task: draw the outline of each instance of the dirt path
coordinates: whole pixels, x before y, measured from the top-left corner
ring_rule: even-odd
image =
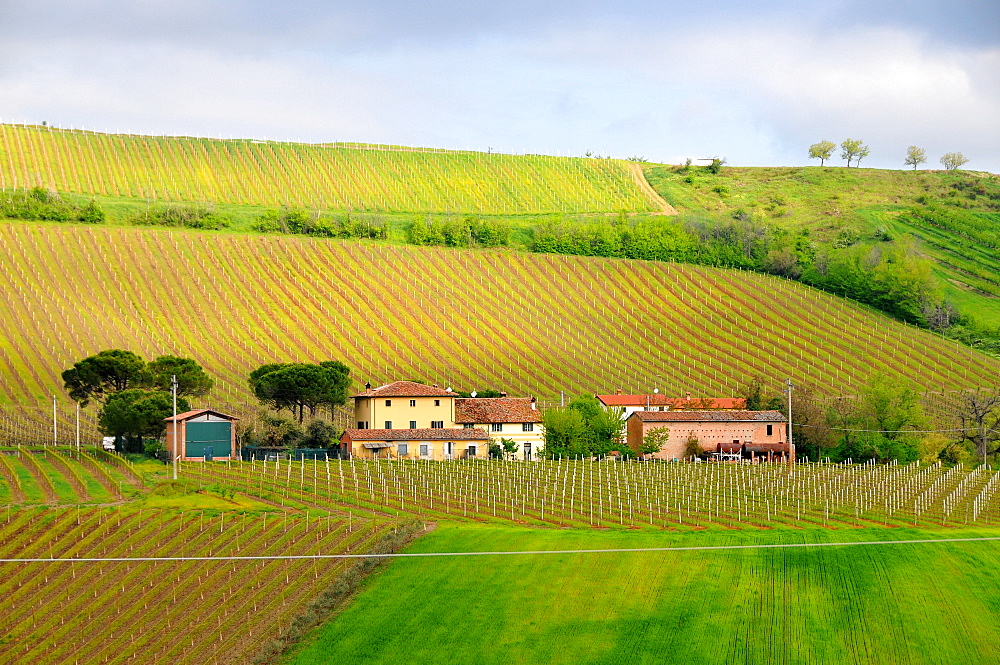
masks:
[[[12,500],[13,503],[23,503],[26,499],[25,495],[19,486],[16,475],[13,470],[8,464],[5,457],[0,457],[0,474],[10,487]]]
[[[639,163],[631,162],[628,165],[634,179],[640,188],[654,203],[660,207],[660,211],[654,214],[671,215],[678,215],[677,210],[672,206],[650,185],[645,176],[642,167]]]

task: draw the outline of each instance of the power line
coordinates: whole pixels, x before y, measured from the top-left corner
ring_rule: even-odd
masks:
[[[694,546],[677,547],[602,549],[502,551],[405,553],[299,555],[221,556],[179,557],[137,557],[43,558],[14,558],[0,559],[0,563],[70,563],[93,562],[178,562],[201,561],[255,561],[278,560],[332,560],[378,558],[384,559],[483,556],[538,555],[607,554],[731,550],[777,549],[796,548],[865,546],[886,545],[977,542],[1000,541],[1000,536],[990,537],[840,542],[826,543],[789,543],[742,545]]]

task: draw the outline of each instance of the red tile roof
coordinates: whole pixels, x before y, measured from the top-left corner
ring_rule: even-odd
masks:
[[[211,409],[197,409],[177,414],[176,416],[171,416],[164,419],[166,421],[172,421],[176,419],[178,421],[185,421],[204,414],[210,413],[228,420],[236,421],[239,418]]]
[[[678,422],[687,421],[698,422],[702,421],[711,422],[731,422],[735,421],[768,422],[786,422],[785,416],[778,411],[748,411],[744,410],[732,411],[721,410],[711,411],[695,411],[671,410],[669,411],[638,411],[633,413],[631,418],[637,418],[643,422],[669,422],[674,421]]]
[[[366,390],[353,396],[354,398],[363,397],[409,397],[442,396],[455,397],[455,393],[441,388],[409,381],[397,381],[386,385]]]
[[[732,410],[745,408],[746,403],[744,398],[673,398],[660,394],[614,394],[610,395],[595,395],[605,406],[624,407],[664,406],[668,406],[673,409],[695,409],[699,410],[712,409],[721,409]]]
[[[521,398],[501,397],[499,398],[457,398],[455,404],[455,422],[461,424],[524,423],[538,423],[542,422],[540,410],[532,408],[532,397]]]
[[[358,441],[447,441],[488,440],[489,436],[486,431],[480,428],[467,429],[463,428],[421,428],[417,429],[346,429],[341,438],[341,442]]]

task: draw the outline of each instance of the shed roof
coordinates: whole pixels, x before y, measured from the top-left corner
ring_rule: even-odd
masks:
[[[375,397],[412,397],[439,396],[456,397],[455,393],[441,388],[409,381],[397,381],[392,383],[366,390],[353,396],[354,398]]]
[[[233,421],[238,420],[238,418],[212,409],[197,409],[177,414],[176,416],[171,416],[164,419],[166,421],[173,421],[175,420],[179,422],[189,420],[196,417],[207,414],[215,415],[225,419]]]
[[[532,397],[502,397],[498,398],[457,398],[455,404],[455,422],[460,424],[524,423],[538,423],[542,422],[540,410],[533,408],[535,401]]]
[[[463,428],[419,428],[415,429],[346,429],[341,438],[341,442],[358,441],[447,441],[488,440],[489,436],[486,431],[480,428],[467,429]]]
[[[785,422],[785,416],[778,411],[752,411],[744,410],[694,411],[673,410],[669,411],[636,411],[629,418],[637,418],[643,422],[679,422],[684,421],[697,422],[701,421],[712,422]]]
[[[696,410],[717,409],[733,410],[738,409],[745,409],[746,403],[745,398],[734,398],[718,397],[712,398],[670,397],[660,394],[611,394],[609,395],[596,395],[597,399],[606,406],[623,407],[643,407],[648,405],[652,407],[669,407],[673,409],[692,409]]]

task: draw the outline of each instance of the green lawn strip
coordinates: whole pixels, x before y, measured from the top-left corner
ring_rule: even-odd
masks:
[[[79,503],[83,500],[74,489],[69,480],[58,470],[46,456],[33,456],[31,459],[35,462],[49,480],[60,504],[74,504]]]
[[[21,489],[24,495],[25,502],[31,504],[45,502],[45,496],[36,479],[34,474],[24,464],[19,457],[5,457],[4,461],[8,463],[20,481]]]
[[[364,592],[333,621],[314,634],[288,662],[297,665],[327,663],[437,663],[445,653],[449,663],[668,663],[791,662],[830,663],[994,662],[1000,653],[1000,589],[991,570],[1000,552],[999,542],[708,551],[422,558],[396,560],[366,584]],[[445,522],[409,547],[407,552],[545,550],[734,545],[1000,536],[1000,529],[840,529],[650,532],[527,529]]]

